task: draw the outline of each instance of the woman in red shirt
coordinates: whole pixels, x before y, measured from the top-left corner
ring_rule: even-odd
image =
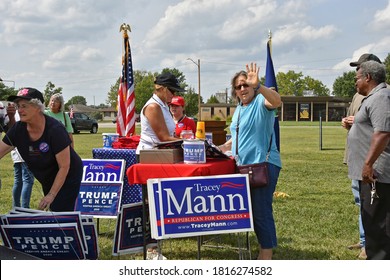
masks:
[[[196,130],[196,126],[194,121],[193,119],[186,116],[184,110],[185,105],[185,101],[183,97],[181,96],[174,96],[170,104],[170,111],[174,120],[176,124],[175,133],[176,137],[180,137],[181,132],[184,130],[191,130],[194,134],[195,135]]]

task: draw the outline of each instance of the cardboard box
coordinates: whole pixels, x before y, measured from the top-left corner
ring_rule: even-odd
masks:
[[[140,153],[140,163],[175,163],[183,161],[183,149],[153,149],[151,150],[141,150]]]

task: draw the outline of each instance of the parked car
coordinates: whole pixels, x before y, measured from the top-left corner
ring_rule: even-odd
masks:
[[[71,118],[72,128],[73,126],[74,133],[78,133],[82,130],[87,130],[94,134],[96,134],[98,130],[98,123],[96,119],[91,118],[87,115],[83,113],[80,113],[76,112],[74,113],[73,114],[73,118]]]

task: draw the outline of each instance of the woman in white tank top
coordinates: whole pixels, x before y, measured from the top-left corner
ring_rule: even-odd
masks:
[[[185,90],[181,88],[178,81],[174,75],[170,73],[164,73],[158,76],[157,76],[154,82],[155,86],[155,91],[153,95],[146,103],[142,109],[140,114],[141,128],[141,135],[139,144],[135,153],[139,155],[140,150],[152,149],[157,144],[161,142],[177,140],[178,138],[174,137],[175,124],[169,110],[169,106],[168,106],[176,92],[184,92]]]

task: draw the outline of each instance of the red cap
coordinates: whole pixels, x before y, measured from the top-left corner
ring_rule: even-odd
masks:
[[[185,101],[183,97],[179,96],[174,96],[172,99],[172,100],[170,104],[178,106],[180,106],[184,107],[185,105]]]

